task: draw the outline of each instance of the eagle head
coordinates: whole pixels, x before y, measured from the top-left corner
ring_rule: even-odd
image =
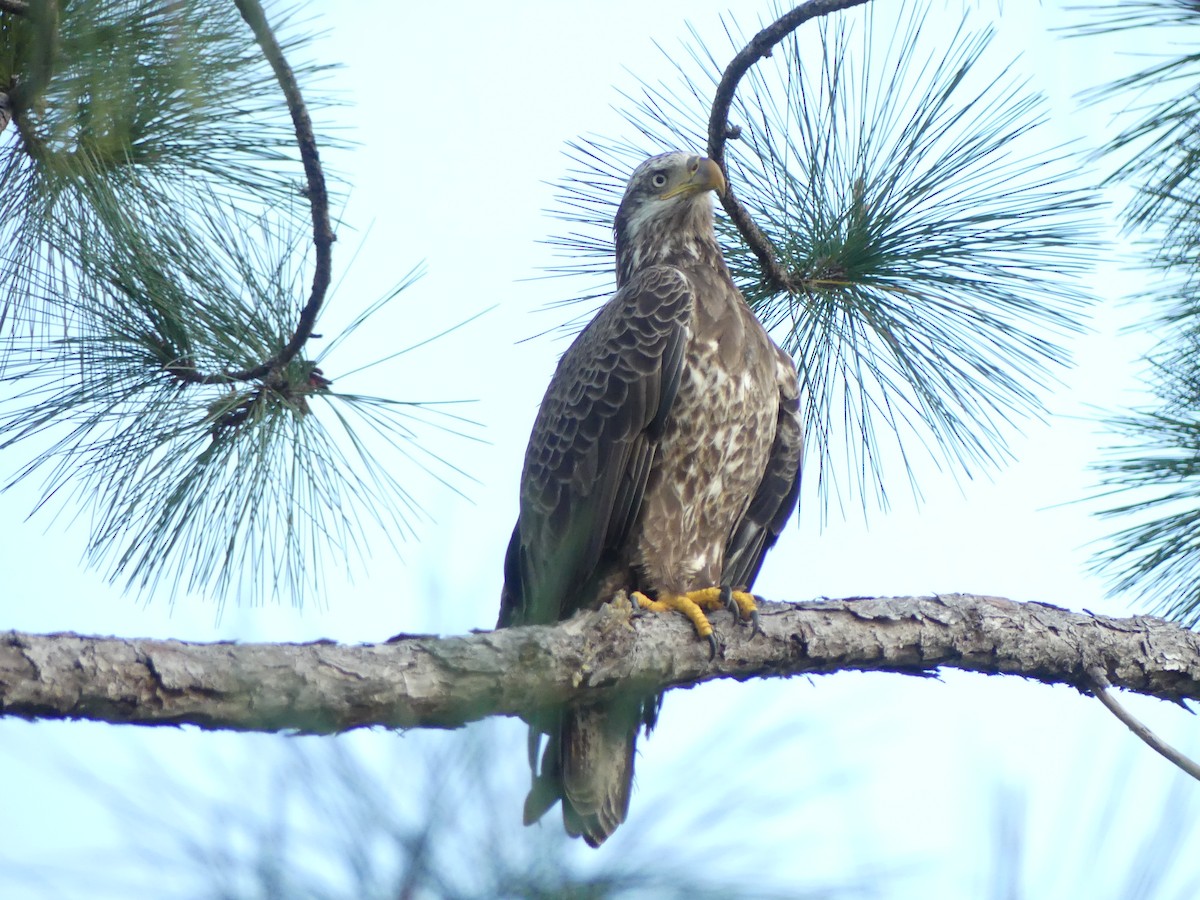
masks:
[[[712,206],[707,192],[724,193],[726,184],[720,168],[712,159],[677,151],[652,156],[634,170],[619,206],[614,225],[617,259],[617,278],[619,286],[641,266],[673,262],[672,257],[698,258],[702,246],[715,246]]]

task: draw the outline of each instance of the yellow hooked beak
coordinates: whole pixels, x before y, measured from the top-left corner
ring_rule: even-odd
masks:
[[[666,200],[679,195],[691,196],[711,190],[722,196],[726,189],[726,183],[719,166],[708,157],[692,157],[688,162],[688,175],[684,180],[669,188],[660,195],[660,199]]]

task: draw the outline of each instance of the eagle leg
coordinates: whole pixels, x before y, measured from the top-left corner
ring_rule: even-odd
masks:
[[[715,658],[719,642],[713,627],[701,606],[702,601],[714,609],[708,601],[708,594],[719,589],[713,588],[680,594],[661,592],[656,599],[652,599],[638,590],[633,593],[632,598],[641,608],[656,612],[664,612],[677,611],[685,615],[692,623],[699,637],[706,639],[709,645],[711,659]]]

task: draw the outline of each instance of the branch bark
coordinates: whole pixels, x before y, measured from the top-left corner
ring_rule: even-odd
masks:
[[[707,155],[719,165],[726,176],[727,189],[720,199],[723,207],[762,267],[763,279],[771,284],[775,290],[795,293],[797,289],[796,279],[780,265],[773,245],[734,193],[725,160],[725,146],[732,133],[728,117],[738,84],[754,64],[771,55],[772,49],[807,21],[869,2],[869,0],[808,0],[783,15],[770,25],[758,32],[727,66],[717,87],[709,118]]]
[[[1103,672],[1096,666],[1089,670],[1093,693],[1110,712],[1123,723],[1140,739],[1150,747],[1194,779],[1200,780],[1200,765],[1165,742],[1121,705],[1110,692],[1111,686]]]
[[[36,719],[79,718],[144,725],[194,725],[207,729],[333,733],[366,726],[452,728],[492,715],[526,716],[542,708],[619,691],[691,686],[716,678],[745,679],[852,670],[928,675],[944,667],[984,673],[1015,675],[1090,692],[1097,670],[1114,686],[1172,701],[1200,698],[1200,634],[1154,617],[1113,618],[1076,613],[1049,605],[954,593],[932,597],[866,598],[800,603],[763,603],[760,636],[717,616],[716,625],[724,629],[722,650],[713,661],[681,616],[631,615],[627,601],[551,626],[513,628],[458,637],[403,635],[381,644],[191,644],[182,642],[9,632],[0,636],[0,714]]]
[[[301,311],[296,328],[288,342],[271,358],[251,368],[232,372],[204,373],[181,367],[170,370],[181,382],[202,384],[225,384],[256,381],[287,365],[300,351],[311,336],[331,281],[332,265],[331,247],[335,240],[329,213],[328,191],[310,116],[292,70],[258,0],[233,0],[241,15],[252,31],[283,92],[291,118],[306,179],[304,192],[309,202],[313,226],[314,270],[309,298]]]

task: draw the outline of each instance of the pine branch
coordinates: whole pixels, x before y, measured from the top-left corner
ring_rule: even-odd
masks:
[[[1092,103],[1112,101],[1120,130],[1094,156],[1110,173],[1105,181],[1133,188],[1121,217],[1143,279],[1131,298],[1141,301],[1138,328],[1155,337],[1156,344],[1146,355],[1146,383],[1155,399],[1131,411],[1114,410],[1106,417],[1108,428],[1120,438],[1093,467],[1101,475],[1094,496],[1106,502],[1095,514],[1121,524],[1092,557],[1092,569],[1108,581],[1112,594],[1127,589],[1146,599],[1146,607],[1190,626],[1200,621],[1200,569],[1197,565],[1197,501],[1200,496],[1200,363],[1200,311],[1195,294],[1200,265],[1200,102],[1194,88],[1200,75],[1200,55],[1194,47],[1200,24],[1200,6],[1173,0],[1140,0],[1094,8],[1095,22],[1077,27],[1078,34],[1121,34],[1128,44],[1146,48],[1151,61],[1141,70],[1088,91]]]
[[[256,380],[286,366],[293,360],[310,337],[331,281],[331,249],[335,238],[330,219],[327,187],[310,118],[294,74],[257,0],[235,0],[236,5],[253,32],[283,91],[293,123],[306,179],[305,193],[309,201],[312,213],[315,266],[310,296],[302,311],[295,331],[286,346],[274,357],[253,368],[238,372],[207,376],[201,380],[207,383],[225,383]]]
[[[197,384],[229,384],[258,381],[274,376],[292,362],[311,336],[332,279],[332,245],[335,240],[330,217],[328,191],[310,116],[294,74],[260,4],[255,0],[234,0],[236,6],[253,33],[283,92],[294,129],[306,180],[304,192],[311,209],[315,263],[310,295],[300,314],[296,328],[288,342],[277,354],[255,366],[231,372],[205,373],[183,365],[169,366],[167,371],[182,382]]]
[[[1126,710],[1110,692],[1111,686],[1103,671],[1094,666],[1089,672],[1093,693],[1109,711],[1123,723],[1140,739],[1150,747],[1194,779],[1200,780],[1200,765],[1165,742],[1143,723]]]
[[[313,36],[289,23],[287,11],[272,5],[269,25],[258,0],[212,5],[199,0],[164,4],[146,0],[48,0],[31,7],[30,22],[2,23],[0,58],[17,60],[0,68],[0,91],[8,91],[14,128],[0,150],[0,450],[34,447],[2,487],[40,471],[48,476],[38,508],[77,500],[93,513],[87,560],[142,595],[305,602],[334,558],[356,568],[367,556],[367,529],[396,548],[426,516],[412,483],[427,476],[459,491],[465,474],[446,460],[427,428],[458,434],[471,424],[436,402],[399,401],[332,391],[322,361],[366,320],[366,313],[317,351],[309,340],[331,284],[330,192],[309,114],[321,96],[299,88],[326,66],[304,61]],[[376,313],[416,279],[414,270],[368,311]],[[221,85],[219,104],[206,101],[213,83]]]
[[[1113,686],[1175,702],[1200,699],[1200,635],[1153,617],[1114,618],[1076,613],[1050,605],[962,594],[927,597],[873,598],[762,604],[762,635],[751,638],[748,629],[724,627],[726,644],[713,662],[682,617],[642,615],[630,620],[627,606],[614,606],[552,626],[513,628],[461,637],[402,635],[382,644],[211,644],[10,632],[0,637],[0,713],[30,719],[84,718],[114,723],[330,734],[366,726],[451,728],[492,715],[526,716],[543,707],[623,691],[689,686],[718,678],[744,679],[852,670],[929,676],[944,668],[1024,677],[1092,692],[1098,672]]]
[[[965,20],[951,35],[929,30],[936,17],[926,4],[848,10],[822,20],[813,34],[786,28],[830,5],[806,3],[752,37],[726,20],[732,63],[697,33],[679,49],[664,49],[679,78],[641,82],[640,90],[625,95],[623,115],[641,137],[580,139],[568,151],[573,166],[559,184],[556,214],[572,230],[549,241],[567,261],[549,271],[589,278],[588,301],[608,294],[612,264],[611,225],[630,168],[663,147],[708,147],[753,223],[743,222],[732,200],[716,223],[730,272],[752,308],[802,372],[808,453],[822,515],[854,505],[887,507],[904,484],[918,501],[929,460],[940,471],[970,478],[1011,460],[1010,437],[1028,420],[1045,418],[1044,397],[1070,359],[1069,341],[1084,328],[1088,298],[1079,279],[1096,253],[1097,196],[1070,186],[1079,161],[1035,138],[1048,121],[1044,99],[993,39],[994,29]]]
[[[180,357],[162,369],[180,383],[222,385],[270,380],[294,360],[309,339],[331,283],[333,230],[330,218],[328,189],[309,112],[287,54],[302,44],[293,39],[281,44],[257,0],[237,0],[219,17],[190,4],[156,5],[127,0],[112,9],[69,8],[60,23],[56,3],[39,4],[30,14],[38,39],[18,42],[18,67],[8,90],[8,110],[22,137],[0,164],[0,180],[13,196],[5,241],[23,245],[11,257],[31,273],[16,276],[8,299],[20,308],[33,296],[44,296],[90,319],[113,291],[101,235],[120,243],[131,234],[146,255],[132,257],[133,273],[160,277],[157,262],[177,257],[157,242],[171,243],[195,224],[188,215],[165,217],[164,210],[207,213],[212,206],[230,214],[269,212],[290,224],[295,187],[281,166],[294,158],[280,138],[289,137],[301,162],[315,256],[308,302],[277,324],[263,350],[216,361]],[[75,284],[56,289],[52,274],[38,273],[47,250],[86,270],[82,303],[66,299],[81,293]],[[221,83],[232,110],[216,123],[211,108],[194,103],[194,93],[202,77]],[[161,291],[122,299],[157,308]],[[197,17],[205,19],[195,46],[173,37],[198,28]],[[276,129],[276,108],[287,108],[287,131]],[[48,226],[43,208],[53,201],[58,229]],[[25,283],[36,278],[47,283],[40,292],[30,291]],[[160,285],[186,294],[191,283]],[[234,324],[251,331],[261,323],[234,320]],[[278,87],[283,103],[271,99],[270,83]],[[307,76],[318,68],[307,64],[300,71]],[[235,26],[249,27],[252,41]],[[254,116],[253,131],[242,126]]]
[[[728,139],[736,134],[729,126],[729,114],[739,82],[756,62],[771,55],[772,49],[807,21],[868,2],[868,0],[811,0],[793,9],[759,32],[734,58],[726,68],[716,90],[708,124],[707,154],[726,172],[725,145]],[[722,206],[761,265],[764,278],[777,291],[795,291],[794,280],[779,262],[773,244],[758,226],[749,212],[737,198],[727,177],[727,188],[721,199]]]

